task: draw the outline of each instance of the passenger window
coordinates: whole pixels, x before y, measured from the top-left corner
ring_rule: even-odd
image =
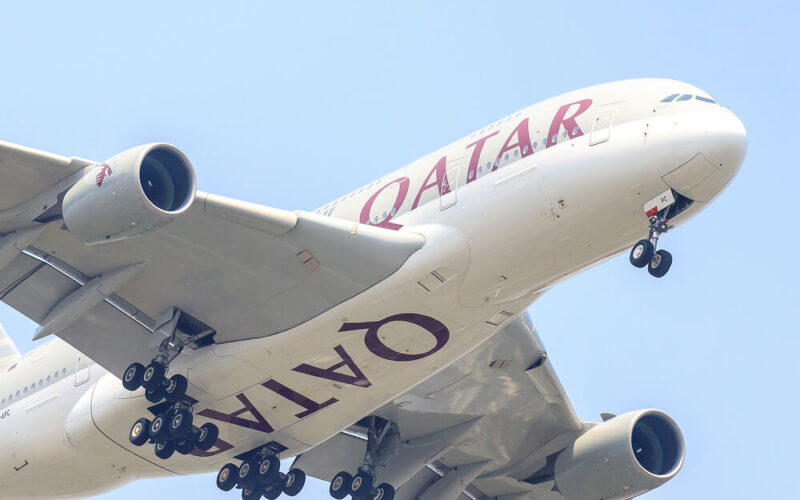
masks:
[[[535,141],[532,146],[532,150],[533,148],[534,152],[537,147],[538,143]]]
[[[692,95],[690,94],[683,94],[685,95],[681,95],[677,100],[677,102],[690,100],[692,97]]]
[[[712,99],[698,95],[694,97],[698,100],[709,103],[716,104],[716,102]]]
[[[557,134],[554,134],[551,138],[550,142],[552,143],[556,143],[558,138]]]
[[[668,103],[673,101],[679,94],[675,93],[677,94],[672,94],[665,98],[660,102],[663,102]]]
[[[49,374],[46,378],[46,382],[49,383],[51,381],[51,377]]]
[[[529,151],[529,149],[528,145],[525,145],[522,153],[523,155],[527,155]]]

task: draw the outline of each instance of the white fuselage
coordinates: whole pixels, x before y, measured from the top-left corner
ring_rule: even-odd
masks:
[[[9,497],[75,496],[96,493],[141,477],[214,471],[232,457],[274,440],[287,448],[282,459],[305,452],[436,373],[482,344],[556,282],[625,250],[647,233],[646,203],[670,188],[695,202],[670,223],[678,225],[698,212],[728,184],[742,163],[746,141],[743,125],[732,112],[714,103],[694,98],[707,94],[687,83],[657,79],[623,81],[575,91],[526,108],[408,165],[317,210],[317,214],[424,235],[427,244],[388,279],[296,328],[268,337],[224,344],[182,353],[171,365],[171,371],[188,375],[191,396],[197,398],[195,422],[212,421],[220,427],[220,441],[211,451],[159,461],[148,447],[138,448],[128,442],[128,430],[136,418],[153,414],[141,391],[127,393],[117,379],[58,339],[27,354],[14,369],[0,375],[0,435],[0,492]],[[396,314],[413,314],[415,318],[432,317],[446,326],[450,336],[441,339],[419,321],[414,328],[393,328]],[[691,95],[689,99],[660,102],[670,94]],[[382,326],[379,339],[369,337],[370,325]],[[338,364],[336,377],[324,369]]]

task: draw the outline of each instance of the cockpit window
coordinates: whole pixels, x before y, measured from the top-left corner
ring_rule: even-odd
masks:
[[[677,100],[678,102],[692,99],[692,95],[690,94],[683,94],[685,95],[681,95]]]
[[[663,99],[662,99],[661,103],[662,102],[668,103],[673,101],[679,94],[676,93],[676,94],[669,95],[669,96]]]
[[[697,99],[697,100],[709,103],[716,104],[716,102],[712,99],[707,97],[703,97],[703,96],[698,95],[694,97]]]

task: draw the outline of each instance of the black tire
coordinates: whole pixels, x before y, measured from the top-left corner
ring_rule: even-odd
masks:
[[[129,441],[136,446],[143,446],[149,439],[150,423],[151,423],[149,419],[143,417],[137,420],[133,425],[129,433]]]
[[[369,498],[374,484],[374,479],[371,475],[364,472],[358,472],[353,479],[350,490],[350,494],[355,498]]]
[[[305,484],[306,479],[306,475],[302,470],[292,467],[286,475],[283,486],[283,492],[289,496],[295,496],[301,492]]]
[[[195,438],[194,434],[190,433],[187,437],[178,439],[176,441],[176,451],[183,455],[188,455],[192,453],[196,447],[195,442]]]
[[[153,420],[150,425],[149,432],[149,437],[154,441],[159,441],[166,440],[169,436],[169,420],[166,414],[158,414]]]
[[[393,486],[387,483],[382,483],[377,486],[375,494],[370,497],[374,500],[393,500],[395,496],[395,490]]]
[[[155,454],[157,457],[165,460],[171,457],[174,453],[176,449],[176,443],[172,440],[167,440],[165,441],[158,441],[155,445]]]
[[[660,278],[667,274],[672,264],[672,255],[665,250],[658,250],[653,256],[647,270],[652,277]]]
[[[262,489],[260,486],[253,485],[249,486],[242,487],[242,492],[241,496],[243,500],[259,500],[262,496]]]
[[[192,424],[193,418],[192,413],[184,409],[177,409],[172,414],[169,420],[169,435],[173,438],[183,438],[190,434],[192,429]]]
[[[630,253],[630,263],[637,268],[642,268],[648,265],[655,251],[654,246],[648,239],[642,239],[633,246]]]
[[[160,402],[163,398],[164,393],[162,387],[158,387],[154,388],[149,388],[145,390],[145,398],[150,402],[156,404]]]
[[[122,380],[122,384],[125,389],[129,391],[134,391],[141,387],[143,375],[146,368],[141,363],[135,362],[128,367],[123,374]]]
[[[243,462],[239,469],[237,484],[243,488],[250,486],[255,486],[257,482],[256,480],[258,467],[256,463],[249,460]]]
[[[209,451],[215,444],[219,435],[219,429],[215,424],[209,423],[205,423],[196,431],[196,447],[203,451]]]
[[[161,387],[165,379],[165,368],[161,363],[151,362],[143,373],[141,385],[147,389]]]
[[[278,499],[283,492],[282,486],[278,484],[273,484],[263,488],[263,496],[268,500],[274,500]]]
[[[265,485],[269,485],[277,480],[280,472],[280,462],[277,456],[268,456],[258,463],[257,470],[257,479],[260,484]]]
[[[188,387],[188,381],[183,375],[177,374],[170,378],[164,388],[164,397],[167,401],[174,402],[182,400],[186,394],[186,391]]]
[[[331,481],[329,489],[329,493],[332,498],[339,500],[343,499],[350,494],[353,478],[349,473],[343,471],[338,473],[337,473]]]
[[[237,482],[239,469],[235,464],[229,463],[222,467],[218,473],[216,481],[217,487],[221,490],[228,491],[234,488]]]

